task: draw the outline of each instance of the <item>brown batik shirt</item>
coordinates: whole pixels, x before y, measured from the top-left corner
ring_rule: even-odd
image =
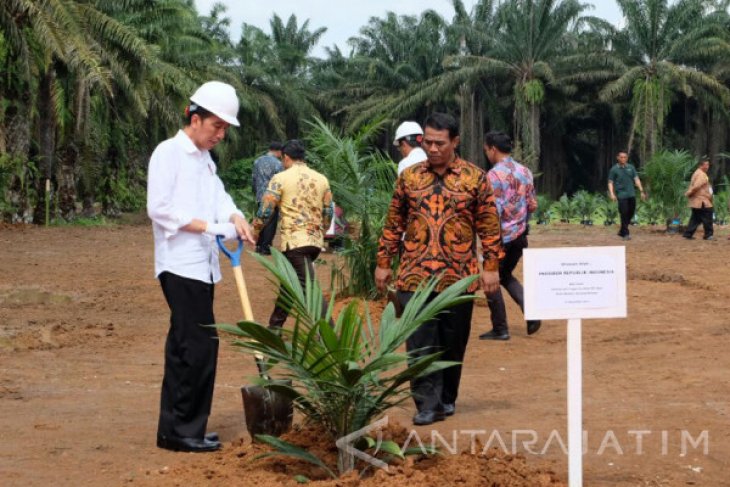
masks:
[[[390,267],[392,259],[402,248],[396,286],[400,291],[414,291],[420,283],[432,276],[440,276],[436,291],[441,292],[450,285],[465,277],[479,273],[476,238],[481,240],[484,262],[484,270],[498,271],[499,260],[503,255],[499,219],[492,189],[485,171],[458,157],[448,167],[444,175],[440,176],[432,170],[428,160],[410,167],[398,178],[379,245],[377,265],[383,268]],[[475,291],[479,286],[478,280],[470,287],[469,292]]]

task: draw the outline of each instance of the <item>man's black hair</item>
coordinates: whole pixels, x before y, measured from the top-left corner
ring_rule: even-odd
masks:
[[[271,141],[268,148],[271,151],[281,151],[283,147],[283,145],[281,142],[275,141]]]
[[[300,140],[296,139],[292,139],[284,143],[282,150],[283,154],[288,156],[294,160],[304,160],[305,158],[306,151],[304,143]]]
[[[495,147],[501,152],[507,154],[511,153],[513,149],[513,145],[512,140],[510,136],[504,132],[500,131],[488,131],[484,136],[484,144],[490,147]]]
[[[421,147],[422,137],[424,136],[420,135],[414,134],[413,135],[409,135],[398,140],[404,141],[408,146],[409,146],[413,148],[420,147]]]
[[[184,121],[184,125],[187,126],[191,125],[192,116],[197,115],[203,120],[210,117],[214,115],[213,113],[198,105],[192,102],[186,109],[185,117]]]
[[[423,125],[424,128],[429,127],[436,130],[448,130],[450,139],[456,138],[459,134],[459,122],[452,116],[448,114],[439,112],[435,112],[428,116]]]

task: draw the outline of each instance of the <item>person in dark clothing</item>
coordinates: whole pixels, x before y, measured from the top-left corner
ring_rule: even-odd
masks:
[[[259,208],[261,207],[262,199],[268,185],[272,177],[284,169],[281,162],[282,152],[282,143],[274,141],[270,143],[268,152],[254,161],[252,172],[252,185],[257,204]],[[279,216],[279,212],[277,208],[260,232],[259,237],[257,241],[256,252],[263,255],[270,255],[270,248],[276,233]]]
[[[634,186],[639,189],[642,200],[646,200],[646,196],[637,172],[634,166],[628,163],[628,153],[624,151],[620,151],[617,155],[617,163],[610,169],[608,177],[608,187],[609,195],[612,201],[618,201],[618,207],[621,224],[618,236],[625,240],[630,240],[629,225],[634,216],[636,205],[635,191]]]

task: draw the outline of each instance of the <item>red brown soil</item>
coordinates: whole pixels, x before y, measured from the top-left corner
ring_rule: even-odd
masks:
[[[221,350],[210,431],[218,431],[225,446],[219,453],[200,455],[167,452],[154,446],[168,312],[153,273],[151,229],[146,225],[97,228],[42,228],[3,225],[0,236],[0,485],[294,485],[297,473],[323,480],[322,474],[302,464],[278,458],[252,462],[261,445],[251,445],[243,420],[239,387],[256,372],[252,360],[223,344]],[[584,321],[584,427],[589,438],[584,458],[585,486],[729,486],[730,431],[728,424],[730,397],[728,340],[730,284],[730,248],[725,229],[719,229],[714,242],[691,241],[640,228],[627,244],[629,317],[616,320]],[[513,338],[508,342],[482,342],[476,337],[489,328],[488,309],[480,304],[475,313],[456,415],[435,425],[438,433],[449,442],[456,436],[459,450],[469,449],[470,433],[477,436],[477,453],[495,431],[509,450],[489,449],[486,456],[448,453],[436,459],[412,460],[360,482],[354,475],[335,481],[316,481],[313,485],[341,486],[440,485],[548,485],[556,480],[567,482],[567,459],[556,441],[547,442],[553,430],[566,439],[566,369],[564,321],[548,321],[536,335],[527,338],[519,310],[507,298]],[[620,245],[612,229],[556,225],[535,229],[530,242],[533,247]],[[244,267],[255,316],[265,321],[273,305],[273,288],[262,269],[247,255]],[[241,313],[230,270],[224,269],[225,280],[216,288],[216,316],[220,322],[235,322]],[[410,428],[411,404],[389,413],[390,422]],[[333,447],[311,433],[290,436],[293,441],[311,441],[334,456]],[[706,430],[707,452],[681,440],[683,430],[695,440]],[[430,426],[415,429],[425,443],[431,436]],[[646,430],[640,455],[635,431]],[[534,430],[538,441],[530,446],[530,434],[521,430]],[[319,275],[325,279],[330,270],[320,266]]]

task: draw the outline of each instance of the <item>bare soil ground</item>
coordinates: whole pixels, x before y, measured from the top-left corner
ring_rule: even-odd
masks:
[[[257,446],[252,446],[244,426],[239,388],[255,371],[252,361],[225,345],[221,349],[210,430],[219,432],[225,447],[221,452],[204,455],[172,453],[154,447],[168,310],[153,274],[152,240],[149,225],[96,228],[1,227],[0,237],[0,485],[292,485],[299,466],[270,460],[259,465],[250,463]],[[722,228],[713,242],[689,241],[648,229],[635,229],[632,242],[618,241],[613,228],[552,225],[533,230],[532,247],[623,245],[627,246],[629,315],[627,319],[584,321],[584,427],[587,432],[587,451],[584,457],[585,486],[730,486],[730,413],[729,352],[730,245]],[[490,328],[488,309],[477,305],[456,415],[436,425],[437,433],[463,453],[436,460],[404,464],[391,474],[379,473],[365,484],[351,476],[333,485],[543,485],[567,478],[567,460],[558,440],[566,441],[566,323],[547,321],[537,335],[527,337],[520,312],[507,297],[513,337],[510,342],[483,342],[476,337]],[[274,291],[261,268],[247,255],[244,267],[255,316],[265,321],[272,308]],[[240,307],[230,271],[224,268],[224,281],[216,288],[216,316],[221,323],[240,319]],[[391,422],[410,429],[411,405],[388,415]],[[500,448],[483,457],[468,454],[473,436],[478,454],[484,445]],[[424,441],[430,441],[431,427],[415,429]],[[318,272],[325,279],[330,270],[322,265]]]

